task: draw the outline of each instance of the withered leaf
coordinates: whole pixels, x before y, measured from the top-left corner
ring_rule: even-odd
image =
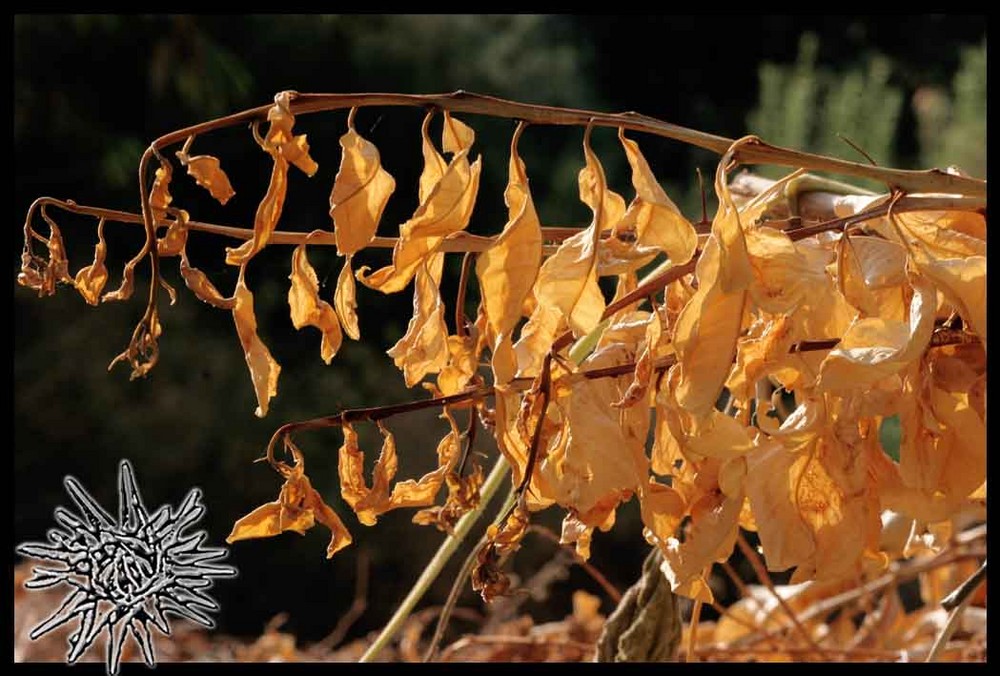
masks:
[[[705,415],[713,408],[729,371],[742,325],[746,296],[746,290],[726,294],[720,281],[721,267],[721,249],[713,234],[708,239],[696,268],[699,287],[679,315],[674,327],[673,342],[677,355],[680,380],[677,387],[677,401],[684,408],[697,416]]]
[[[665,252],[675,265],[686,263],[695,252],[697,245],[697,235],[693,227],[667,195],[653,175],[647,162],[636,142],[624,136],[624,129],[619,128],[619,137],[632,170],[632,181],[636,195],[621,220],[615,225],[609,243],[623,240],[622,233],[633,233],[634,241],[632,248],[639,254],[652,250]]]
[[[189,214],[185,210],[179,209],[171,209],[170,211],[174,214],[175,218],[170,224],[167,231],[162,238],[157,240],[157,252],[160,257],[168,257],[178,255],[184,250],[187,243]]]
[[[104,264],[106,253],[106,244],[104,238],[104,219],[102,218],[98,225],[98,242],[95,248],[94,260],[92,264],[79,270],[74,279],[74,285],[88,304],[97,306],[101,292],[108,278],[108,272]]]
[[[172,167],[166,159],[160,158],[160,166],[155,172],[154,181],[150,190],[149,201],[150,207],[155,220],[161,220],[165,218],[169,206],[172,201],[172,197],[169,191],[169,186],[172,179]]]
[[[397,367],[403,370],[406,386],[411,387],[422,380],[427,373],[437,373],[448,364],[447,329],[444,319],[444,308],[438,288],[442,272],[444,255],[438,253],[423,261],[417,266],[413,300],[414,312],[405,334],[387,353],[392,358]]]
[[[288,161],[282,156],[272,149],[264,148],[271,153],[274,161],[268,189],[259,205],[255,215],[253,237],[236,248],[226,248],[226,263],[232,265],[243,266],[267,244],[278,223],[286,196],[287,188]]]
[[[907,322],[889,320],[873,317],[856,320],[846,331],[835,349],[831,351],[821,365],[818,388],[828,391],[837,391],[867,386],[884,377],[900,371],[906,364],[920,356],[929,342],[933,330],[936,296],[933,288],[928,281],[919,275],[914,275],[912,279],[913,295],[909,308],[909,317]]]
[[[443,160],[429,140],[428,129],[432,112],[425,119],[422,130],[425,165],[420,181],[420,204],[411,219],[400,226],[400,235],[393,250],[392,263],[368,275],[366,266],[358,270],[357,277],[366,286],[388,294],[402,290],[416,274],[420,264],[433,255],[446,237],[465,229],[469,223],[477,194],[481,167],[481,158],[470,164],[468,157],[475,133],[466,125],[454,118],[446,111],[444,125],[443,144],[445,151],[455,153],[442,172]]]
[[[222,309],[233,310],[236,305],[236,297],[224,298],[215,286],[202,271],[190,265],[185,251],[181,250],[180,255],[180,273],[186,285],[198,299],[215,307]]]
[[[542,243],[540,222],[533,203],[524,164],[517,152],[518,141],[525,125],[523,121],[518,127],[511,142],[508,184],[505,193],[505,201],[508,207],[508,222],[492,246],[477,257],[476,268],[482,301],[490,327],[497,341],[511,340],[511,335],[520,318],[524,302],[536,280],[541,262]]]
[[[348,530],[334,510],[327,505],[306,476],[302,453],[286,439],[295,461],[293,466],[280,462],[275,466],[285,479],[277,500],[259,507],[237,521],[226,541],[230,544],[240,540],[274,536],[286,531],[292,531],[302,534],[319,522],[331,530],[331,539],[327,549],[327,559],[353,542]]]
[[[581,336],[595,328],[600,321],[605,307],[604,298],[597,281],[597,248],[605,205],[606,181],[602,167],[589,145],[590,126],[584,136],[584,150],[586,164],[579,174],[578,180],[581,200],[591,206],[593,217],[590,226],[562,242],[557,251],[541,265],[534,293],[537,300],[535,313],[546,312],[542,307],[555,307],[561,311],[574,335]]]
[[[267,412],[270,399],[277,394],[277,385],[281,367],[274,359],[266,346],[257,335],[257,323],[253,306],[253,295],[246,285],[244,279],[245,267],[241,267],[240,273],[234,294],[235,302],[233,309],[234,320],[250,373],[258,403],[255,413],[256,417],[264,417]]]
[[[447,496],[444,505],[420,510],[414,515],[412,522],[419,525],[433,525],[439,530],[450,533],[460,518],[479,505],[480,499],[480,490],[484,481],[484,476],[482,467],[472,459],[470,469],[463,477],[453,470],[445,476],[445,482],[447,489]]]
[[[330,196],[330,215],[333,220],[337,249],[341,255],[350,256],[365,247],[374,237],[385,206],[395,187],[395,180],[381,165],[379,153],[376,147],[356,133],[353,122],[356,108],[352,110],[348,120],[349,130],[339,140],[343,152],[340,165]]]
[[[319,285],[317,276],[307,257],[305,243],[297,245],[292,255],[292,269],[289,277],[291,284],[288,294],[291,320],[296,330],[308,326],[314,326],[322,332],[321,357],[325,363],[329,364],[341,346],[343,336],[336,313],[332,306],[319,298]]]
[[[270,126],[264,142],[280,153],[282,157],[305,173],[309,176],[313,176],[319,167],[308,154],[309,147],[305,135],[295,136],[292,132],[295,118],[290,109],[291,91],[282,91],[274,96],[275,105],[268,111],[268,119]]]
[[[187,167],[188,174],[193,177],[198,185],[208,190],[212,197],[224,205],[234,196],[235,192],[232,187],[228,177],[221,167],[220,161],[215,157],[207,155],[189,156],[185,149],[175,153],[182,165]]]
[[[357,313],[356,288],[354,276],[351,267],[352,255],[347,255],[342,269],[338,277],[334,298],[334,308],[344,331],[352,340],[360,340],[360,331]]]

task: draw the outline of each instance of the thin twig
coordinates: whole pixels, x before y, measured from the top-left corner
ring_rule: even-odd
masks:
[[[521,103],[459,90],[452,93],[423,95],[383,93],[341,94],[302,94],[292,91],[289,100],[290,112],[295,115],[371,106],[402,106],[423,108],[432,107],[444,110],[520,120],[541,125],[599,126],[643,132],[676,140],[724,155],[734,143],[732,139],[687,128],[633,112],[610,114],[593,111]],[[744,164],[769,164],[832,172],[884,182],[908,192],[930,192],[986,196],[986,181],[944,172],[936,169],[921,171],[888,169],[771,145],[754,138],[741,146],[735,159]],[[272,105],[263,105],[217,119],[204,122],[160,136],[151,146],[157,149],[183,141],[189,136],[265,118]]]
[[[693,660],[697,644],[697,636],[701,610],[703,602],[700,598],[694,600],[692,612],[690,620],[688,640],[685,653],[685,662],[690,662]]]
[[[574,548],[561,542],[561,538],[544,526],[533,524],[528,527],[527,532],[537,534],[554,543],[573,557],[575,563],[583,568],[602,588],[609,597],[616,605],[620,603],[622,596],[621,592],[595,567],[576,552]]]
[[[464,310],[468,280],[470,271],[472,264],[475,260],[475,254],[472,252],[466,252],[463,257],[455,307],[455,331],[457,336],[464,339],[467,335],[467,320]]]
[[[807,645],[817,651],[822,652],[821,648],[816,644],[785,599],[778,593],[770,576],[760,558],[746,540],[742,532],[737,532],[737,544],[744,555],[753,568],[760,582],[764,584],[777,601]]]
[[[943,599],[941,601],[941,606],[947,610],[952,610],[962,603],[967,597],[972,595],[986,579],[987,563],[984,559],[983,563],[977,571]]]

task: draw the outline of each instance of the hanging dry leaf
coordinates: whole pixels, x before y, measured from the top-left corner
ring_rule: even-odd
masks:
[[[574,335],[581,336],[595,328],[600,321],[605,307],[604,298],[597,281],[596,256],[601,224],[603,223],[606,182],[603,169],[589,145],[590,126],[584,136],[584,150],[586,165],[579,173],[580,199],[592,207],[593,219],[589,227],[563,241],[555,253],[541,265],[534,292],[537,302],[535,313],[546,313],[545,307],[555,307],[561,311]]]
[[[184,149],[175,153],[182,165],[187,167],[187,173],[194,178],[197,184],[210,192],[211,196],[224,205],[233,197],[235,193],[226,174],[221,168],[221,162],[215,157],[207,155],[189,156],[187,152],[188,142]]]
[[[477,194],[481,167],[481,158],[470,164],[468,157],[475,133],[463,123],[455,119],[446,111],[444,124],[443,143],[445,151],[455,153],[442,173],[443,160],[429,141],[428,130],[431,113],[425,119],[422,130],[425,165],[420,181],[420,204],[412,218],[400,226],[400,235],[393,250],[392,263],[366,276],[367,266],[358,270],[357,277],[366,286],[389,294],[402,290],[416,274],[420,264],[432,256],[446,237],[465,229],[469,223]]]
[[[517,145],[525,125],[522,121],[512,137],[508,184],[505,193],[505,202],[508,208],[508,222],[492,246],[477,257],[476,269],[482,301],[491,330],[498,342],[511,340],[511,335],[521,316],[522,307],[536,280],[541,262],[542,243],[540,222],[533,203],[524,164],[517,152]],[[507,381],[513,374],[508,373],[497,382]]]
[[[198,299],[215,307],[230,310],[234,309],[236,304],[236,297],[225,298],[202,271],[190,265],[185,251],[181,250],[180,255],[180,272],[187,286],[195,295]]]
[[[864,387],[886,376],[898,372],[909,362],[919,357],[927,347],[933,330],[935,303],[935,294],[932,286],[922,276],[916,275],[912,277],[913,295],[909,308],[908,322],[886,320],[875,317],[856,320],[846,331],[835,349],[831,351],[822,364],[818,386],[821,390],[834,391]]]
[[[713,407],[729,372],[742,326],[747,292],[725,293],[720,280],[721,250],[713,234],[708,239],[695,270],[699,285],[696,292],[681,312],[674,327],[673,342],[678,357],[679,381],[677,388],[677,401],[684,408],[696,416],[706,415]]]
[[[444,319],[444,308],[438,288],[442,272],[444,255],[436,254],[423,262],[417,267],[414,291],[414,314],[408,325],[407,332],[387,353],[403,372],[406,386],[411,387],[422,380],[427,373],[437,373],[448,364],[447,329]]]
[[[376,147],[356,133],[353,122],[356,109],[352,109],[348,119],[348,131],[340,139],[342,158],[330,196],[330,215],[333,220],[337,249],[340,254],[349,257],[366,246],[374,237],[385,206],[395,187],[395,180],[381,165],[380,156]]]
[[[79,270],[74,279],[74,285],[88,304],[97,306],[101,292],[108,278],[108,272],[104,264],[106,253],[106,244],[104,238],[104,221],[103,217],[99,222],[97,231],[98,237],[98,242],[95,248],[94,260],[92,264]]]
[[[636,194],[622,218],[614,227],[608,243],[633,241],[629,246],[639,255],[649,251],[664,252],[676,266],[686,263],[695,252],[697,245],[697,235],[693,227],[667,195],[655,178],[636,142],[624,136],[624,129],[620,128],[618,135],[632,170],[632,181]]]
[[[451,533],[460,518],[478,506],[480,501],[480,490],[484,481],[484,475],[482,469],[474,459],[470,461],[471,467],[464,476],[452,471],[445,476],[445,482],[447,489],[447,496],[444,505],[420,510],[414,515],[412,522],[419,525],[433,525],[440,531]]]
[[[302,534],[319,522],[331,530],[331,539],[327,549],[327,559],[353,542],[351,535],[337,514],[324,501],[305,474],[304,459],[299,449],[286,438],[295,462],[292,467],[280,461],[275,466],[285,479],[277,500],[259,507],[237,521],[226,541],[230,544],[240,540],[274,536],[286,531],[293,531]]]
[[[281,367],[274,359],[266,346],[257,335],[257,323],[253,306],[253,294],[247,287],[244,280],[245,268],[241,268],[234,295],[233,317],[251,376],[258,404],[255,415],[262,418],[266,415],[270,399],[277,394],[277,385]]]
[[[159,221],[166,217],[168,208],[173,199],[169,191],[169,186],[172,179],[172,167],[166,159],[160,158],[160,166],[155,172],[154,181],[150,190],[149,201],[151,211],[155,220]]]
[[[298,245],[293,252],[292,257],[291,285],[288,294],[288,301],[290,308],[291,321],[297,330],[307,326],[313,326],[322,331],[321,358],[328,365],[339,349],[343,338],[339,321],[332,306],[319,298],[319,285],[317,276],[307,257],[305,243]]]
[[[334,296],[334,305],[336,312],[344,331],[352,340],[360,340],[360,331],[357,314],[356,287],[351,265],[352,255],[347,255],[342,269],[339,275]]]

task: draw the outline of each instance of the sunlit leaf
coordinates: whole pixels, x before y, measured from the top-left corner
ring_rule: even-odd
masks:
[[[307,257],[305,243],[296,246],[292,256],[292,270],[289,276],[291,284],[288,294],[291,318],[294,328],[300,329],[306,326],[314,326],[322,332],[321,357],[325,363],[329,364],[340,348],[343,338],[336,312],[332,306],[319,298],[319,285],[317,276]]]
[[[417,267],[413,301],[414,313],[409,323],[405,334],[387,353],[403,372],[406,386],[411,387],[422,380],[427,373],[437,373],[448,364],[447,329],[444,318],[444,307],[438,288],[441,277],[444,255],[436,254]]]
[[[232,187],[228,177],[221,167],[220,159],[207,155],[189,156],[184,150],[176,152],[176,155],[183,166],[187,167],[188,174],[193,177],[198,185],[208,190],[212,197],[224,205],[234,196],[235,192]]]
[[[244,278],[245,268],[241,268],[234,295],[233,317],[251,376],[258,404],[254,414],[258,417],[265,417],[270,399],[277,394],[277,385],[281,367],[274,359],[266,346],[257,335],[257,324],[253,304],[253,295],[246,285]]]
[[[108,278],[108,272],[104,264],[107,249],[104,237],[104,218],[98,223],[98,242],[95,248],[94,259],[92,264],[79,270],[74,279],[74,284],[88,304],[97,306],[101,292]]]
[[[470,220],[478,189],[481,166],[481,157],[470,165],[468,157],[474,138],[472,130],[445,111],[443,145],[446,152],[455,153],[442,173],[443,161],[429,140],[428,129],[432,113],[426,117],[422,129],[425,165],[420,182],[420,203],[412,218],[400,226],[400,235],[394,248],[392,263],[368,275],[366,266],[358,270],[357,277],[366,286],[387,293],[397,292],[403,289],[417,273],[418,267],[435,253],[445,238],[466,228]]]
[[[382,168],[379,152],[374,145],[357,134],[353,125],[354,113],[353,108],[348,120],[349,129],[340,139],[342,158],[330,196],[330,215],[333,220],[337,249],[341,255],[350,256],[365,247],[374,237],[385,206],[396,186],[392,176]]]
[[[344,265],[338,277],[334,298],[334,305],[336,312],[344,331],[352,340],[360,340],[360,331],[357,312],[356,287],[354,276],[351,267],[352,256],[348,255],[345,260]]]
[[[286,440],[296,464],[290,466],[280,461],[276,467],[285,479],[277,500],[259,507],[237,521],[226,541],[230,544],[240,540],[274,536],[286,531],[292,531],[302,534],[319,522],[331,530],[331,539],[327,549],[327,559],[351,543],[352,537],[338,515],[325,502],[305,474],[304,459],[298,448]]]
[[[180,252],[180,272],[187,286],[199,300],[219,308],[231,310],[235,308],[236,302],[235,296],[230,298],[225,298],[202,271],[190,265],[185,250]]]

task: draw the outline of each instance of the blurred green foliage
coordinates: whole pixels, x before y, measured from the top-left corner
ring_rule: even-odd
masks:
[[[266,420],[255,419],[252,389],[229,313],[213,310],[181,291],[176,307],[162,307],[161,360],[148,379],[130,382],[124,367],[105,368],[126,343],[141,312],[149,271],[140,265],[135,299],[91,309],[69,287],[42,301],[16,285],[23,217],[33,198],[48,195],[137,212],[136,172],[142,147],[165,132],[268,101],[281,89],[318,92],[382,91],[432,93],[463,89],[524,101],[611,111],[632,110],[734,138],[751,130],[768,140],[852,156],[832,135],[843,132],[887,164],[956,163],[973,172],[985,165],[985,22],[982,17],[818,17],[756,16],[724,21],[715,17],[543,15],[17,15],[13,30],[14,238],[7,271],[14,297],[14,539],[38,538],[49,527],[53,507],[66,501],[61,477],[71,473],[113,509],[116,461],[131,458],[148,505],[177,502],[193,484],[202,487],[209,509],[204,524],[214,542],[222,541],[235,519],[277,494],[281,480],[256,460],[277,425],[357,406],[395,403],[423,395],[407,389],[385,351],[403,334],[411,311],[411,292],[386,296],[358,287],[362,343],[348,341],[329,367],[319,360],[319,333],[292,330],[287,309],[288,250],[276,246],[260,253],[247,275],[255,295],[260,334],[283,367],[278,395]],[[336,473],[337,432],[305,434],[298,440],[309,461],[309,475],[352,530],[356,544],[327,562],[323,532],[238,543],[230,552],[242,578],[217,586],[223,632],[256,635],[274,614],[289,611],[288,629],[307,641],[321,638],[351,604],[358,550],[371,552],[373,574],[367,612],[354,628],[354,635],[380,627],[437,547],[441,534],[409,524],[410,513],[387,513],[372,530],[360,526],[340,501]],[[532,126],[520,144],[536,203],[545,225],[582,224],[590,215],[577,196],[576,175],[582,165],[581,129]],[[199,137],[194,150],[220,156],[238,194],[223,210],[187,180],[175,179],[173,197],[198,219],[247,227],[271,170],[244,128]],[[357,130],[376,144],[397,183],[379,234],[391,234],[416,206],[421,110],[360,110]],[[293,174],[280,228],[304,231],[328,226],[327,209],[346,112],[299,117],[321,169],[313,179]],[[497,233],[507,216],[502,199],[512,121],[469,117],[485,166],[471,231]],[[692,218],[701,217],[695,166],[712,176],[715,156],[659,138],[638,136],[653,170]],[[635,580],[645,554],[636,507],[623,507],[615,530],[595,535],[592,562],[622,589]],[[426,471],[446,425],[430,411],[389,421],[399,444],[401,477]],[[73,272],[92,260],[94,220],[54,213],[63,229]],[[630,198],[629,176],[613,130],[596,130],[593,141],[613,188]],[[221,262],[223,242],[193,235],[190,257],[226,291],[236,274]],[[117,287],[122,263],[142,244],[138,228],[108,224],[110,287]],[[533,599],[524,606],[542,620],[564,616],[572,588],[598,589],[576,568],[551,603]],[[552,557],[551,544],[531,539],[512,564],[525,577]],[[327,295],[342,265],[332,251],[309,252]],[[923,91],[940,96],[930,114],[917,114],[904,103]],[[450,261],[441,292],[451,304],[457,283],[457,261]],[[450,586],[446,573],[426,601],[439,604]],[[358,264],[383,265],[389,258],[384,251],[363,254]],[[377,431],[360,428],[363,447],[377,449]],[[494,456],[489,436],[480,434],[475,451]],[[561,515],[550,509],[538,521],[557,529]],[[168,281],[184,289],[173,265],[166,265]],[[763,112],[746,120],[758,101]],[[477,603],[468,590],[461,603]]]

